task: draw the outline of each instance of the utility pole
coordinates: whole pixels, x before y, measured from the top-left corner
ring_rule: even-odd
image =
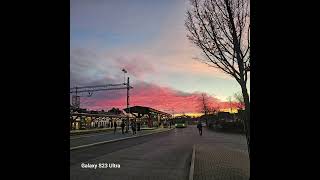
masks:
[[[127,134],[129,129],[129,125],[130,119],[129,121],[130,116],[129,118],[130,114],[129,101],[129,89],[130,91],[129,77],[127,77],[127,105],[128,113],[127,117],[128,115],[127,120],[127,125],[126,132]]]

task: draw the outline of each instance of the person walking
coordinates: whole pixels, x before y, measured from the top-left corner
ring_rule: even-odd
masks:
[[[121,126],[122,130],[122,134],[124,134],[124,131],[125,125],[124,121],[122,121]]]
[[[131,124],[132,131],[134,136],[135,133],[136,135],[136,130],[135,132],[136,129],[135,124],[133,121]]]
[[[115,121],[113,125],[114,129],[114,135],[116,133],[117,125],[117,123]]]
[[[137,124],[137,131],[141,131],[140,130],[141,125],[139,121]]]
[[[202,136],[202,124],[200,120],[197,125],[197,127],[199,131],[200,136]]]

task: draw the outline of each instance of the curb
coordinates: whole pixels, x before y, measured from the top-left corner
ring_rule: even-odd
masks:
[[[194,168],[195,153],[195,145],[193,145],[193,149],[191,162],[189,176],[189,180],[193,180]]]
[[[97,145],[109,143],[114,142],[125,140],[133,138],[143,137],[144,136],[160,133],[167,132],[174,129],[173,127],[172,129],[171,129],[164,131],[157,132],[144,134],[143,135],[135,136],[128,137],[117,139],[105,141],[95,143],[84,145],[79,146],[70,148],[70,151],[83,148],[88,147],[89,147]]]

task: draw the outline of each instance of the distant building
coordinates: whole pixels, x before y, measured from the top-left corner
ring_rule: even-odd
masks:
[[[112,112],[106,112],[103,110],[100,111],[83,109],[74,107],[75,106],[70,106],[70,129],[73,130],[80,129],[101,128],[108,128],[112,127],[114,122],[116,122],[119,127],[122,121],[122,120],[126,118],[121,110],[120,113],[116,114]]]
[[[217,117],[218,120],[221,121],[230,122],[234,122],[238,120],[239,119],[237,114],[239,113],[232,113],[232,114],[228,112],[218,112]]]
[[[202,120],[208,119],[206,120],[211,121],[217,120],[217,114],[206,114],[208,115],[203,115],[199,118]]]

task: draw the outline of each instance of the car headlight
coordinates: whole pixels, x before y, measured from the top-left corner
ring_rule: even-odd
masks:
[[[185,124],[183,124],[181,125],[185,126]]]
[[[177,126],[177,124],[174,125]]]

